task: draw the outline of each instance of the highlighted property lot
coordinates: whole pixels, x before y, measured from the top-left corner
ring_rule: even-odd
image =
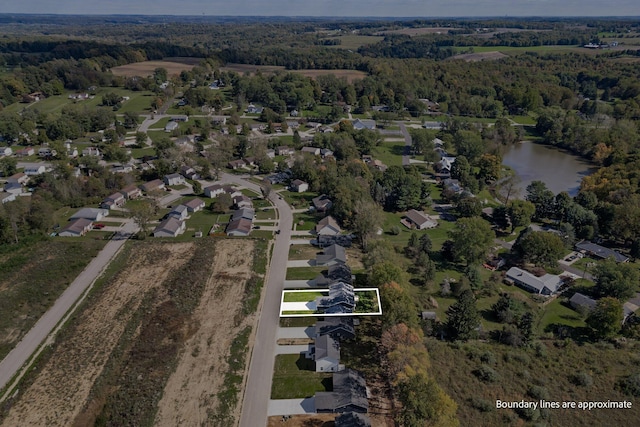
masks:
[[[296,290],[283,290],[280,309],[280,317],[304,317],[323,316],[327,317],[346,316],[359,316],[382,315],[379,291],[379,288],[352,288],[353,299],[343,295],[335,296],[330,289]],[[333,304],[331,308],[327,308],[327,300],[330,300]]]

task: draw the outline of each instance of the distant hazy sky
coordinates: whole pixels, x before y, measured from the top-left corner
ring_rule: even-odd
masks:
[[[132,14],[155,15],[272,16],[332,16],[427,17],[511,16],[640,16],[640,0],[437,0],[228,0],[224,1],[216,0],[0,0],[0,13],[86,14]]]

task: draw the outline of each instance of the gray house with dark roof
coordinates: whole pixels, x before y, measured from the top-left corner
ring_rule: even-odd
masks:
[[[368,392],[365,380],[359,372],[351,369],[344,370],[333,374],[333,392],[316,392],[315,397],[316,413],[343,413],[348,412],[367,413],[369,408],[368,401]]]
[[[329,295],[317,297],[315,300],[317,309],[328,314],[346,314],[354,312],[356,303],[355,300],[354,288],[349,284],[342,282],[336,282],[329,287]]]
[[[538,277],[526,271],[516,267],[511,267],[506,274],[506,278],[518,286],[530,292],[538,294],[547,295],[555,294],[559,290],[563,283],[562,277],[556,275],[546,274],[544,276]]]
[[[315,327],[316,338],[323,335],[328,335],[336,339],[351,339],[355,338],[355,331],[352,318],[347,317],[327,317],[327,319],[316,322]]]
[[[315,261],[315,266],[329,266],[337,264],[346,264],[347,259],[346,254],[345,248],[341,246],[334,244],[323,249],[323,253],[321,255],[317,255]]]
[[[569,305],[576,310],[584,310],[591,311],[596,306],[597,302],[593,299],[587,296],[580,293],[575,293],[569,300]]]
[[[616,262],[625,262],[629,261],[629,258],[612,249],[604,247],[588,241],[583,241],[576,244],[576,250],[583,251],[592,256],[598,258],[605,259],[613,257]]]
[[[340,365],[340,349],[338,341],[329,335],[322,335],[315,338],[312,348],[309,355],[315,362],[315,368],[316,372],[338,372],[344,369],[344,365]]]

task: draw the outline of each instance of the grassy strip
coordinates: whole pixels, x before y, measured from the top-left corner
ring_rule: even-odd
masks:
[[[320,274],[327,269],[323,267],[299,267],[297,268],[291,268],[287,269],[286,276],[286,280],[308,280],[313,279],[319,274]]]
[[[104,246],[107,242],[91,239],[84,239],[69,241],[50,239],[51,240],[28,241],[16,246],[6,245],[0,253],[0,315],[0,359],[4,358],[45,312],[53,305],[56,300]],[[11,339],[5,338],[11,335]]]
[[[251,333],[251,326],[246,326],[236,337],[231,346],[229,355],[227,361],[229,368],[225,376],[223,389],[217,393],[217,396],[219,404],[214,412],[210,412],[208,417],[214,427],[225,427],[235,425],[235,420],[233,412],[238,403],[238,398],[242,384],[249,337]]]
[[[316,297],[318,297],[329,294],[327,292],[323,293],[319,292],[310,291],[308,292],[286,292],[284,295],[284,302],[303,302],[314,301]]]

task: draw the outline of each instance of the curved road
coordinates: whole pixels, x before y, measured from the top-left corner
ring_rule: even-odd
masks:
[[[92,285],[105,268],[122,247],[130,235],[135,232],[137,227],[131,222],[127,222],[122,230],[111,240],[105,246],[69,286],[55,302],[53,306],[44,314],[15,347],[0,363],[0,390],[2,390],[36,351],[68,312],[83,294],[88,287]]]
[[[279,306],[285,279],[293,218],[292,209],[277,193],[273,192],[268,197],[274,204],[279,213],[279,224],[280,234],[276,235],[268,276],[265,283],[264,296],[249,368],[248,378],[245,387],[240,423],[240,427],[255,427],[266,426],[268,405],[270,399],[272,379],[275,361],[276,333],[279,326]],[[260,187],[256,184],[233,175],[221,173],[220,180],[225,183],[235,183],[260,192]]]

